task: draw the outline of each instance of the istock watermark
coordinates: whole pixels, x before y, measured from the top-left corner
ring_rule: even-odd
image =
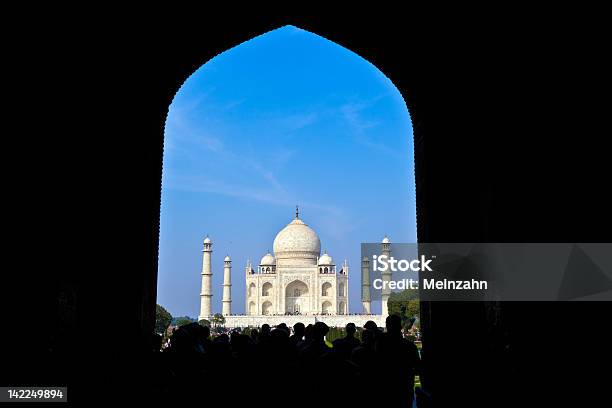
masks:
[[[488,282],[485,280],[451,280],[445,279],[439,280],[423,276],[421,280],[412,278],[401,278],[397,280],[387,280],[383,279],[384,273],[381,278],[377,278],[372,281],[372,288],[379,290],[418,290],[421,286],[421,282],[423,290],[488,290]],[[395,257],[386,255],[372,255],[372,270],[380,273],[389,272],[434,272],[430,265],[433,261],[433,258],[427,259],[425,255],[420,255],[420,259],[396,259]]]
[[[392,256],[382,255],[373,255],[373,269],[383,272],[384,271],[390,270],[394,272],[399,271],[405,272],[409,270],[417,272],[418,271],[432,271],[431,267],[429,266],[433,259],[426,259],[424,255],[421,255],[421,259],[415,259],[411,260],[403,259],[396,259]]]
[[[417,291],[421,300],[432,301],[566,301],[570,300],[589,301],[612,300],[612,244],[608,243],[442,243],[411,244],[384,242],[380,243],[365,243],[361,245],[362,301],[387,300],[392,292]]]

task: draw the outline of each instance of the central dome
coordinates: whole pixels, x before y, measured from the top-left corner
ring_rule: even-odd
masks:
[[[320,253],[320,240],[315,231],[298,218],[296,218],[280,231],[274,239],[273,248],[277,261],[286,260],[281,263],[297,265],[300,264],[316,264],[316,260]]]

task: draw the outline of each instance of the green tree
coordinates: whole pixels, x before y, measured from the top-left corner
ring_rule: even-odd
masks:
[[[177,317],[175,320],[175,325],[177,326],[181,326],[189,324],[195,321],[191,318],[187,316],[183,316],[181,317]]]
[[[201,326],[211,327],[209,326],[211,326],[211,322],[210,321],[206,319],[203,319],[198,322]]]
[[[418,320],[419,316],[419,303],[418,292],[415,290],[407,290],[400,292],[392,292],[389,297],[388,304],[388,314],[395,314],[400,316],[402,320],[402,327],[410,327],[415,320]]]
[[[215,327],[223,326],[225,323],[225,318],[222,314],[218,313],[217,313],[213,315],[212,322]]]
[[[158,304],[156,304],[156,313],[155,328],[155,332],[163,335],[166,331],[172,320],[171,314],[164,308]]]

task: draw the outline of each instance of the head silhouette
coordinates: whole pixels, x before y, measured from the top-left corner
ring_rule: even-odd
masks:
[[[305,327],[303,323],[299,322],[295,324],[294,324],[293,328],[295,336],[301,338],[304,336]]]
[[[347,337],[353,337],[356,331],[356,327],[354,323],[348,323],[345,327]]]
[[[329,327],[323,322],[317,322],[314,324],[313,335],[315,340],[318,341],[323,341],[324,336],[328,333],[329,329]]]
[[[314,327],[312,324],[308,324],[310,325],[306,326],[304,333],[305,340],[309,341],[313,339],[314,335]]]
[[[375,333],[378,331],[378,328],[375,322],[371,320],[370,320],[366,322],[363,327],[366,329],[371,331]]]
[[[372,330],[364,329],[361,334],[362,343],[367,346],[373,346],[373,345],[375,341],[375,334]]]
[[[401,320],[400,316],[396,315],[391,315],[386,318],[386,325],[387,333],[388,333],[393,336],[400,335],[401,335]]]
[[[271,331],[271,338],[276,341],[277,344],[284,343],[289,337],[288,331],[282,328],[278,327]]]

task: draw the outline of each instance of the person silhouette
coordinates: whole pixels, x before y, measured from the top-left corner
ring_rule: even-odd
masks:
[[[337,339],[332,342],[334,351],[338,356],[341,360],[346,360],[350,359],[352,351],[362,343],[355,337],[356,327],[354,323],[348,323],[345,327],[346,334],[344,338]]]
[[[294,347],[298,347],[298,346],[303,340],[305,330],[305,326],[302,322],[298,322],[293,325],[293,335],[290,336],[290,342]]]
[[[376,370],[377,361],[375,351],[376,338],[378,329],[376,326],[369,325],[369,329],[364,327],[361,336],[362,341],[360,345],[353,349],[351,353],[351,361],[355,363],[359,370],[359,377],[364,384],[367,384],[374,380],[373,376]]]
[[[306,365],[310,365],[315,362],[323,356],[330,352],[330,348],[325,343],[324,338],[330,329],[324,322],[316,322],[312,327],[312,338],[310,342],[306,343],[300,352],[300,360]]]
[[[375,350],[383,371],[386,375],[389,392],[384,395],[387,403],[399,406],[411,406],[414,398],[414,379],[419,361],[418,349],[414,343],[404,338],[401,331],[402,330],[401,319],[399,315],[391,315],[386,318],[386,333],[380,335],[376,341]]]
[[[257,344],[259,339],[259,331],[256,329],[252,329],[250,332],[250,337],[251,341],[255,344]]]
[[[270,336],[271,329],[270,325],[266,324],[263,324],[261,327],[260,340],[266,339],[267,340]]]

